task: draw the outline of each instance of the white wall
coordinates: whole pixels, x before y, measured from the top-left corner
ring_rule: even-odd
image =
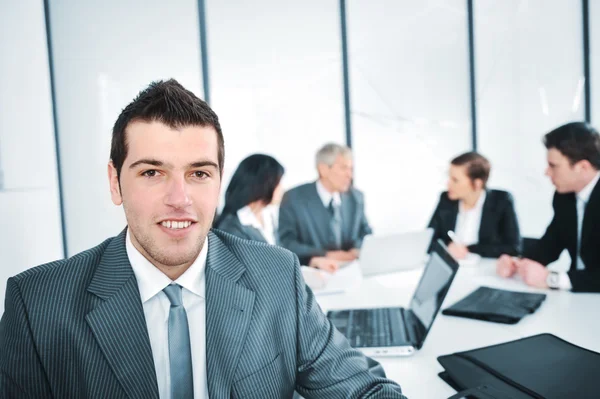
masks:
[[[581,3],[568,0],[532,0],[526,1],[507,0],[499,2],[474,2],[477,85],[478,133],[480,151],[489,158],[493,166],[490,186],[508,189],[514,195],[520,224],[523,236],[541,237],[552,216],[551,203],[554,189],[544,172],[546,165],[546,150],[542,143],[542,135],[565,122],[584,119],[584,111],[583,70],[582,19]]]
[[[590,71],[591,77],[590,81],[591,87],[591,99],[592,103],[591,116],[591,122],[596,128],[600,128],[600,22],[600,2],[596,1],[589,1],[590,45]]]
[[[426,226],[445,185],[449,161],[458,154],[471,149],[468,44],[466,5],[465,0],[437,1],[390,0],[360,1],[354,0],[347,4],[353,143],[355,155],[357,186],[365,192],[367,214],[376,233],[388,233],[422,229]]]
[[[107,173],[112,127],[121,110],[151,81],[173,77],[198,96],[203,98],[203,92],[197,5],[196,0],[183,0],[168,2],[157,0],[109,0],[98,2],[66,0],[50,3],[51,35],[53,44],[57,108],[65,207],[68,251],[71,255],[96,245],[108,237],[118,234],[125,226],[125,219],[121,208],[114,207],[110,199]]]
[[[317,149],[329,141],[345,144],[339,5],[338,0],[311,0],[301,1],[259,0],[253,1],[235,0],[225,1],[211,0],[206,2],[208,49],[209,56],[212,105],[221,120],[226,146],[226,159],[223,192],[240,161],[251,153],[261,152],[274,156],[286,169],[283,184],[287,188],[315,179],[317,175],[314,160]]]
[[[17,1],[0,1],[0,168],[4,176],[4,183],[0,191],[0,252],[2,259],[0,270],[0,315],[3,311],[6,279],[30,267],[63,257],[53,123],[43,4],[43,0],[22,0]]]

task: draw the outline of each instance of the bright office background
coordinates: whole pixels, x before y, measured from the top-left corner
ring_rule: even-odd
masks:
[[[315,179],[314,153],[325,142],[351,143],[355,154],[355,183],[366,195],[367,214],[376,233],[384,234],[419,229],[426,225],[445,183],[449,159],[476,146],[493,164],[490,186],[513,192],[523,235],[540,236],[551,218],[552,186],[544,175],[545,151],[540,137],[559,124],[574,120],[600,120],[600,88],[600,24],[583,22],[600,20],[599,1],[551,0],[165,0],[0,0],[0,204],[2,229],[0,235],[0,301],[8,277],[37,264],[72,255],[119,233],[125,225],[123,211],[111,204],[106,173],[112,126],[121,109],[152,80],[174,78],[210,103],[220,117],[226,141],[225,188],[240,159],[257,151],[274,155],[286,168],[284,184],[287,188]]]

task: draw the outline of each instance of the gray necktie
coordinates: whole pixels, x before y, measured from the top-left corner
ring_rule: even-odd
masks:
[[[577,255],[576,270],[585,270],[585,265],[582,259],[580,254],[581,246],[582,226],[584,217],[585,208],[586,204],[584,200],[577,198],[577,235],[578,233],[577,240]]]
[[[339,205],[335,205],[333,199],[329,203],[328,211],[329,210],[331,216],[330,223],[331,228],[333,233],[333,238],[334,244],[336,249],[342,249],[342,222],[340,206]]]
[[[193,399],[193,375],[188,321],[186,312],[182,302],[182,291],[181,286],[172,283],[163,290],[167,296],[171,304],[168,322],[168,339],[170,370],[171,399]]]

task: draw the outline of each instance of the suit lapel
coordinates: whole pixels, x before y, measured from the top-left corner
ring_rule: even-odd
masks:
[[[444,209],[440,210],[441,218],[443,222],[443,232],[442,230],[443,237],[449,239],[447,234],[448,230],[456,230],[456,225],[458,213],[458,201],[448,201],[448,206]]]
[[[493,228],[494,224],[492,216],[494,212],[494,208],[493,199],[490,191],[486,191],[486,197],[483,205],[479,230],[478,234],[479,242],[486,241],[490,241],[485,239],[486,235],[491,234],[495,229]],[[482,237],[484,238],[482,241]]]
[[[311,187],[310,194],[307,199],[307,212],[309,216],[314,222],[316,225],[316,231],[319,236],[319,239],[323,246],[327,248],[332,245],[333,237],[333,233],[330,222],[331,220],[331,216],[328,210],[324,205],[317,191],[316,182]]]
[[[238,362],[252,317],[255,295],[253,291],[245,287],[238,281],[247,269],[220,239],[212,231],[209,235],[209,249],[206,270],[206,340],[207,376],[209,396],[214,397],[229,396]]]
[[[591,238],[594,231],[592,227],[600,221],[600,180],[596,184],[591,194],[585,209],[581,234],[582,243],[582,247]]]
[[[356,202],[350,192],[341,194],[342,204],[341,203],[342,222],[342,243],[352,242],[352,236],[354,225],[355,218],[357,217],[357,206]]]
[[[129,397],[137,397],[158,398],[158,389],[151,348],[137,282],[134,275],[128,259],[125,247],[125,230],[120,235],[113,239],[108,245],[87,290],[104,300],[85,317],[105,357],[114,373]]]

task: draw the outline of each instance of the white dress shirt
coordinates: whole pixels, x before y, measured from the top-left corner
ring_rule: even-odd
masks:
[[[275,207],[270,205],[262,209],[262,217],[263,221],[262,225],[256,216],[249,206],[245,206],[237,211],[237,217],[242,225],[250,226],[258,229],[267,242],[272,245],[276,245],[276,236],[277,226],[276,228],[277,221],[275,215]]]
[[[170,306],[170,301],[162,290],[173,281],[148,261],[133,245],[128,229],[126,243],[126,251],[138,284],[155,365],[160,399],[177,399],[171,398],[168,335],[168,321]],[[188,321],[193,372],[194,398],[208,398],[208,392],[206,372],[205,285],[205,271],[208,248],[208,241],[206,239],[199,255],[192,265],[174,282],[182,287],[182,298]]]
[[[576,249],[577,251],[576,270],[584,270],[585,266],[580,256],[581,238],[585,208],[593,190],[600,178],[600,172],[597,172],[595,177],[580,191],[576,195],[577,221],[577,245]],[[559,273],[559,279],[558,284],[560,289],[571,290],[572,286],[569,276],[566,272]]]
[[[482,212],[486,197],[486,192],[483,190],[477,202],[473,208],[468,210],[464,209],[463,201],[459,201],[459,209],[455,229],[455,233],[461,244],[467,246],[477,244],[479,239],[479,233],[482,216]]]
[[[329,209],[329,205],[333,198],[333,204],[336,208],[341,205],[341,197],[339,192],[330,193],[323,185],[319,179],[316,183],[317,192],[321,200],[325,207],[325,208]]]

